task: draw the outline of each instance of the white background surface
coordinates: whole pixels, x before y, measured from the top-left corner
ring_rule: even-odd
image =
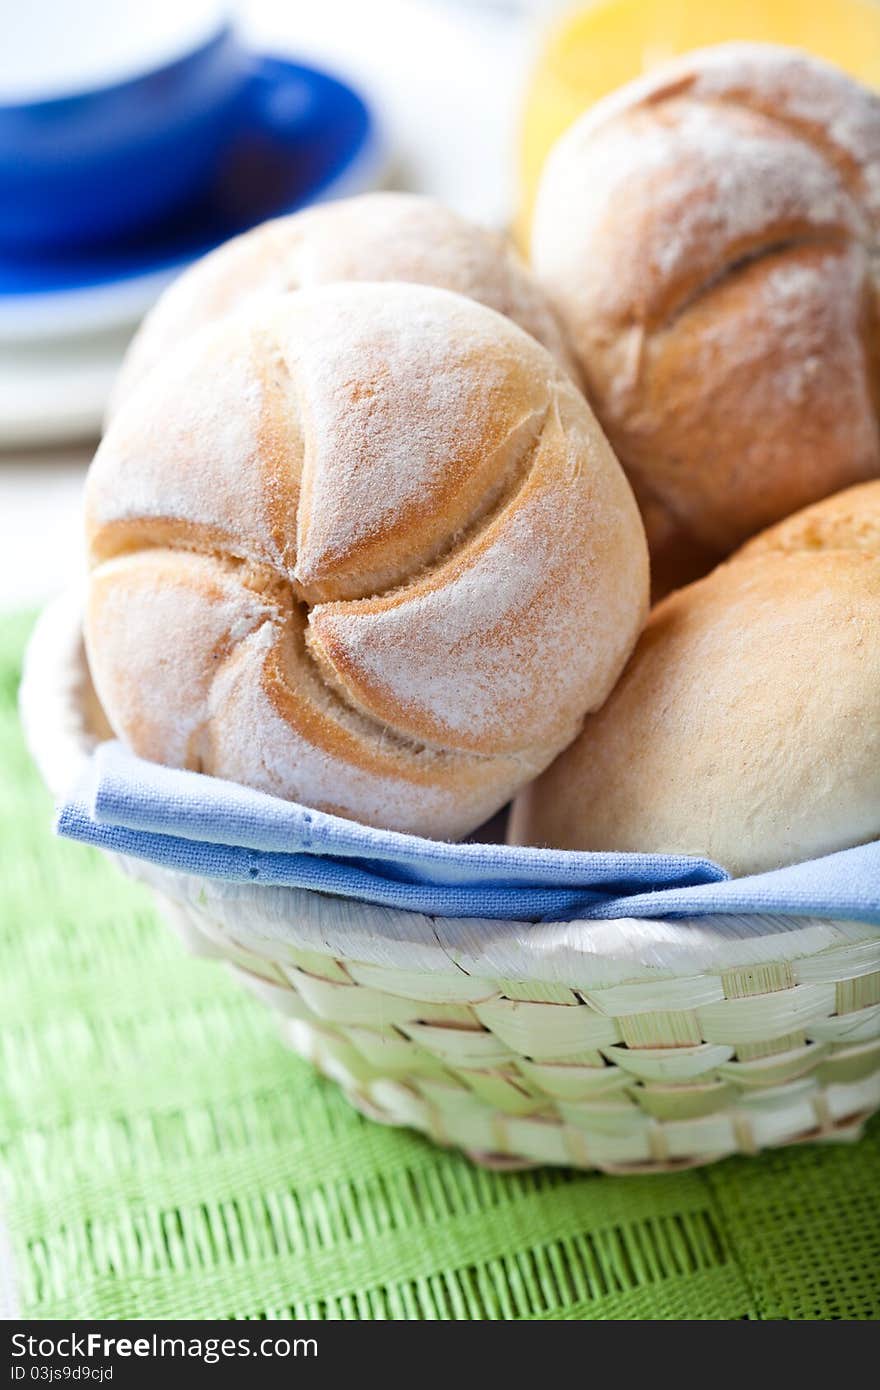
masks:
[[[513,207],[513,153],[522,82],[539,32],[538,13],[547,7],[547,0],[523,4],[470,0],[248,0],[237,6],[246,35],[260,47],[284,50],[332,69],[358,83],[371,99],[386,128],[394,156],[393,184],[432,194],[474,219],[502,226]],[[80,487],[94,445],[44,453],[0,455],[0,610],[36,605],[65,586],[81,566]]]

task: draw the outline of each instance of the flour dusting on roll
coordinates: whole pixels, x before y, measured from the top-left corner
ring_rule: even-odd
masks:
[[[85,639],[96,688],[114,731],[142,756],[223,776],[371,824],[444,837],[467,834],[540,770],[576,735],[585,714],[606,700],[638,635],[647,603],[647,550],[632,492],[586,402],[545,348],[508,319],[460,295],[410,284],[344,284],[284,295],[208,326],[130,393],[111,424],[90,471],[87,509],[91,572]]]
[[[226,243],[181,274],[144,321],[128,352],[113,394],[111,415],[137,382],[178,347],[185,337],[224,315],[260,301],[270,302],[281,293],[344,281],[409,282],[453,290],[510,317],[547,347],[571,376],[577,377],[577,369],[547,294],[503,237],[468,221],[429,197],[393,192],[378,192],[317,206],[266,223]]]
[[[880,342],[880,97],[823,62],[793,50],[752,44],[730,44],[692,53],[600,101],[563,136],[549,158],[540,186],[533,231],[532,263],[565,321],[592,404],[644,507],[658,592],[703,572],[752,534],[807,503],[880,473],[877,370]]]

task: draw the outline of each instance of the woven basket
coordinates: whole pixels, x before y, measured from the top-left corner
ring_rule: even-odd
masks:
[[[211,882],[116,856],[125,871],[151,886],[167,919],[194,951],[226,960],[241,982],[277,1013],[287,1042],[342,1087],[354,1106],[376,1121],[415,1128],[494,1167],[552,1163],[619,1172],[659,1171],[800,1141],[854,1138],[880,1099],[880,930],[867,924],[786,917],[711,917],[681,921],[616,921],[539,924],[434,918],[302,890]],[[89,691],[76,602],[65,600],[46,612],[32,640],[22,691],[22,711],[31,748],[52,791],[60,795],[95,742],[88,729]]]

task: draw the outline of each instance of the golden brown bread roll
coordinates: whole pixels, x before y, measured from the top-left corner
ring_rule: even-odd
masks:
[[[543,173],[533,231],[533,265],[564,318],[595,410],[634,485],[645,515],[658,592],[698,575],[758,530],[816,499],[880,473],[880,314],[880,98],[825,63],[790,49],[731,43],[694,53],[622,89],[586,113],[558,142]]]
[[[110,415],[144,374],[166,358],[190,334],[227,313],[289,291],[343,281],[402,281],[430,285],[463,294],[509,317],[544,344],[573,377],[578,374],[557,317],[545,292],[503,237],[471,223],[429,198],[405,193],[379,192],[334,202],[270,221],[228,242],[184,272],[163,295],[134,338],[115,386]]]
[[[875,480],[845,489],[841,492],[803,509],[754,537],[731,558],[731,562],[765,552],[813,552],[835,550],[860,550],[880,557],[880,481]]]
[[[708,855],[736,874],[755,872],[849,847],[880,836],[880,481],[829,498],[761,536],[704,579],[674,593],[657,606],[615,691],[573,744],[515,803],[511,832],[512,842],[594,850],[666,851]]]
[[[647,549],[632,492],[585,401],[544,348],[508,319],[459,295],[413,285],[345,284],[283,296],[197,333],[121,406],[92,464],[86,495],[91,577],[85,637],[95,685],[114,731],[143,757],[202,770],[371,824],[446,838],[476,827],[575,736],[585,712],[600,705],[612,688],[641,627],[647,604]]]

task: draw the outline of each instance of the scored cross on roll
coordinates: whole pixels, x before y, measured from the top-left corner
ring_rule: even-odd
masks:
[[[647,550],[632,492],[585,400],[546,350],[504,316],[457,294],[410,284],[346,284],[277,297],[196,333],[125,398],[89,471],[87,518],[91,571],[86,622],[87,653],[98,696],[115,733],[147,759],[212,773],[374,825],[443,837],[467,834],[553,759],[609,694],[638,635],[647,605]]]
[[[142,324],[129,349],[112,395],[111,415],[134,386],[189,335],[230,312],[271,300],[283,293],[339,282],[409,282],[453,290],[508,316],[545,345],[574,379],[579,375],[549,297],[504,238],[485,228],[472,223],[429,197],[397,192],[376,192],[309,208],[265,223],[229,241],[191,266],[168,288]]]
[[[645,515],[658,593],[697,576],[761,528],[842,487],[880,475],[880,97],[832,67],[796,50],[753,44],[727,44],[687,55],[608,97],[585,114],[556,144],[542,177],[533,228],[532,263],[565,321],[594,408],[635,488]]]

